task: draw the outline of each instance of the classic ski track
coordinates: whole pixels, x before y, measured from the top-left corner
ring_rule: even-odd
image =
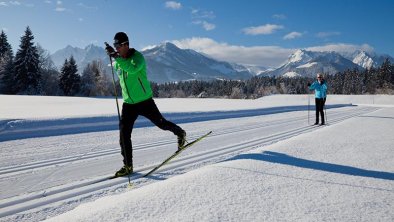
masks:
[[[52,167],[55,165],[67,164],[67,163],[85,160],[110,155],[115,155],[119,154],[119,147],[110,149],[102,150],[91,153],[87,153],[71,156],[35,162],[21,165],[4,167],[0,168],[0,178],[7,176],[12,173],[18,173],[30,170],[34,170],[38,168],[47,167]],[[275,120],[262,123],[251,126],[247,126],[240,128],[235,129],[230,129],[226,131],[222,131],[221,134],[226,134],[235,132],[239,132],[252,129],[270,127],[277,125],[284,124],[297,121],[304,119],[302,115],[301,117],[294,117],[283,120]],[[167,145],[174,143],[174,140],[162,140],[149,143],[142,144],[138,144],[134,145],[134,150],[145,150]],[[199,136],[196,135],[189,138],[189,140],[193,140]],[[114,147],[115,146],[119,145],[114,143]]]
[[[75,162],[89,159],[111,155],[115,155],[119,154],[119,147],[110,149],[102,150],[89,153],[80,154],[61,158],[57,158],[49,160],[40,161],[21,165],[4,167],[0,168],[0,178],[7,176],[12,173],[13,174],[44,167],[52,167],[55,165],[64,165],[71,162]],[[251,129],[262,128],[269,127],[282,124],[286,124],[304,119],[302,115],[301,117],[294,117],[283,120],[275,120],[258,124],[251,126],[247,126],[240,128],[235,129],[230,129],[226,131],[223,131],[220,133],[225,134],[235,132],[239,132]],[[172,140],[162,140],[149,143],[141,144],[137,144],[133,147],[135,151],[140,150],[144,150],[158,147],[168,145],[175,142]],[[331,117],[337,113],[333,112],[330,116]],[[196,138],[196,136],[189,138],[192,140]],[[114,143],[115,147],[118,145]],[[336,111],[340,114],[341,112]],[[110,143],[106,145],[111,145]]]
[[[320,127],[321,126],[302,126],[304,127],[297,128],[287,131],[277,133],[272,135],[238,143],[203,152],[196,153],[196,154],[173,160],[171,166],[164,167],[155,172],[165,171],[182,168],[187,168],[188,165],[194,165],[198,163],[204,165],[204,162],[212,162],[213,159],[218,159],[213,161],[215,162],[220,161],[227,158],[229,155],[234,156],[234,154],[245,152],[253,149],[257,147],[264,146],[302,134],[308,132],[310,132]],[[362,111],[357,112],[350,115],[341,117],[334,119],[330,122],[330,125],[338,123],[353,117],[359,116],[366,113]],[[212,136],[222,136],[213,134]],[[376,111],[378,109],[375,109],[370,112]]]
[[[128,180],[127,178],[117,178],[109,181],[107,176],[96,179],[68,184],[50,188],[44,191],[35,192],[9,198],[0,201],[0,218],[29,210],[35,209],[39,210],[45,208],[45,206],[59,202],[70,201],[84,197],[88,198],[103,189],[108,189],[112,187],[124,187]],[[274,143],[278,141],[318,129],[318,126],[302,126],[287,131],[281,132],[268,136],[250,140],[235,144],[219,147],[215,149],[179,157],[179,158],[172,161],[162,168],[156,173],[165,171],[176,170],[184,171],[197,165],[202,165],[214,161],[218,161],[229,158],[230,154],[234,154],[247,151],[257,147]],[[361,107],[346,113],[340,112],[330,112],[329,125],[335,124],[351,118],[375,111],[381,109],[374,107]],[[154,166],[147,166],[142,168],[136,169],[138,172],[130,177],[134,182],[138,182],[144,172]],[[211,134],[210,138],[223,136],[227,134],[240,132],[240,130],[229,130],[226,132]],[[243,131],[250,130],[255,130],[267,126],[267,121],[264,125],[259,123],[258,127],[243,129]],[[304,117],[299,118],[304,120]],[[286,119],[287,123],[290,120]],[[299,119],[298,117],[293,119]]]

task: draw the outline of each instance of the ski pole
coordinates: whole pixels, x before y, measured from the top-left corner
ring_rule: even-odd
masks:
[[[119,123],[119,129],[121,132],[120,123],[121,119],[120,117],[120,113],[118,101],[117,91],[115,81],[113,66],[112,61],[112,57],[110,56],[109,55],[111,68],[112,73],[112,77],[114,89],[117,110]],[[126,160],[126,166],[127,164],[126,170],[127,170],[129,186],[131,186],[130,175],[130,173],[128,167],[129,166],[127,158],[125,158]],[[126,157],[126,150],[124,147],[124,139],[122,134],[120,135],[121,137],[122,143],[121,147]],[[105,43],[106,47],[110,46],[106,41]]]
[[[310,95],[308,92],[308,125],[310,125]]]

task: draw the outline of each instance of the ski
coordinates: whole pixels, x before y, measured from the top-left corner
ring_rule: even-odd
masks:
[[[181,148],[178,150],[173,154],[166,159],[160,164],[144,175],[141,177],[146,177],[153,173],[154,172],[167,163],[182,152],[183,151],[189,147],[190,147],[196,143],[200,141],[212,133],[212,131],[211,131],[207,133],[190,142],[186,144]]]

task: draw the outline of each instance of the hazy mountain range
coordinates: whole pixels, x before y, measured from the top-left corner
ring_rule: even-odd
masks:
[[[328,74],[335,74],[339,72],[355,68],[362,69],[380,66],[386,57],[394,62],[393,58],[387,55],[378,55],[374,53],[368,53],[364,51],[357,51],[345,53],[331,52],[318,52],[299,49],[291,55],[288,58],[283,64],[276,68],[272,69],[268,69],[264,67],[252,66],[248,66],[221,61],[216,60],[205,55],[190,49],[181,49],[172,43],[166,42],[154,47],[142,51],[146,59],[148,74],[150,80],[158,83],[182,81],[195,80],[231,79],[236,80],[248,79],[255,75],[296,77],[297,76],[307,76],[314,77],[318,71]],[[104,48],[93,45],[89,45],[83,49],[70,46],[60,50],[51,55],[52,60],[59,69],[63,66],[65,60],[73,56],[77,63],[79,72],[82,73],[84,67],[93,60],[100,60],[105,64],[110,64],[109,59],[105,52]],[[110,69],[108,65],[107,73],[110,74]]]

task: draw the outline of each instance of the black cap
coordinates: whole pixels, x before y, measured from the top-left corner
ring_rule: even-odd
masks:
[[[114,45],[116,45],[128,42],[129,40],[127,34],[123,32],[118,32],[114,37]]]

